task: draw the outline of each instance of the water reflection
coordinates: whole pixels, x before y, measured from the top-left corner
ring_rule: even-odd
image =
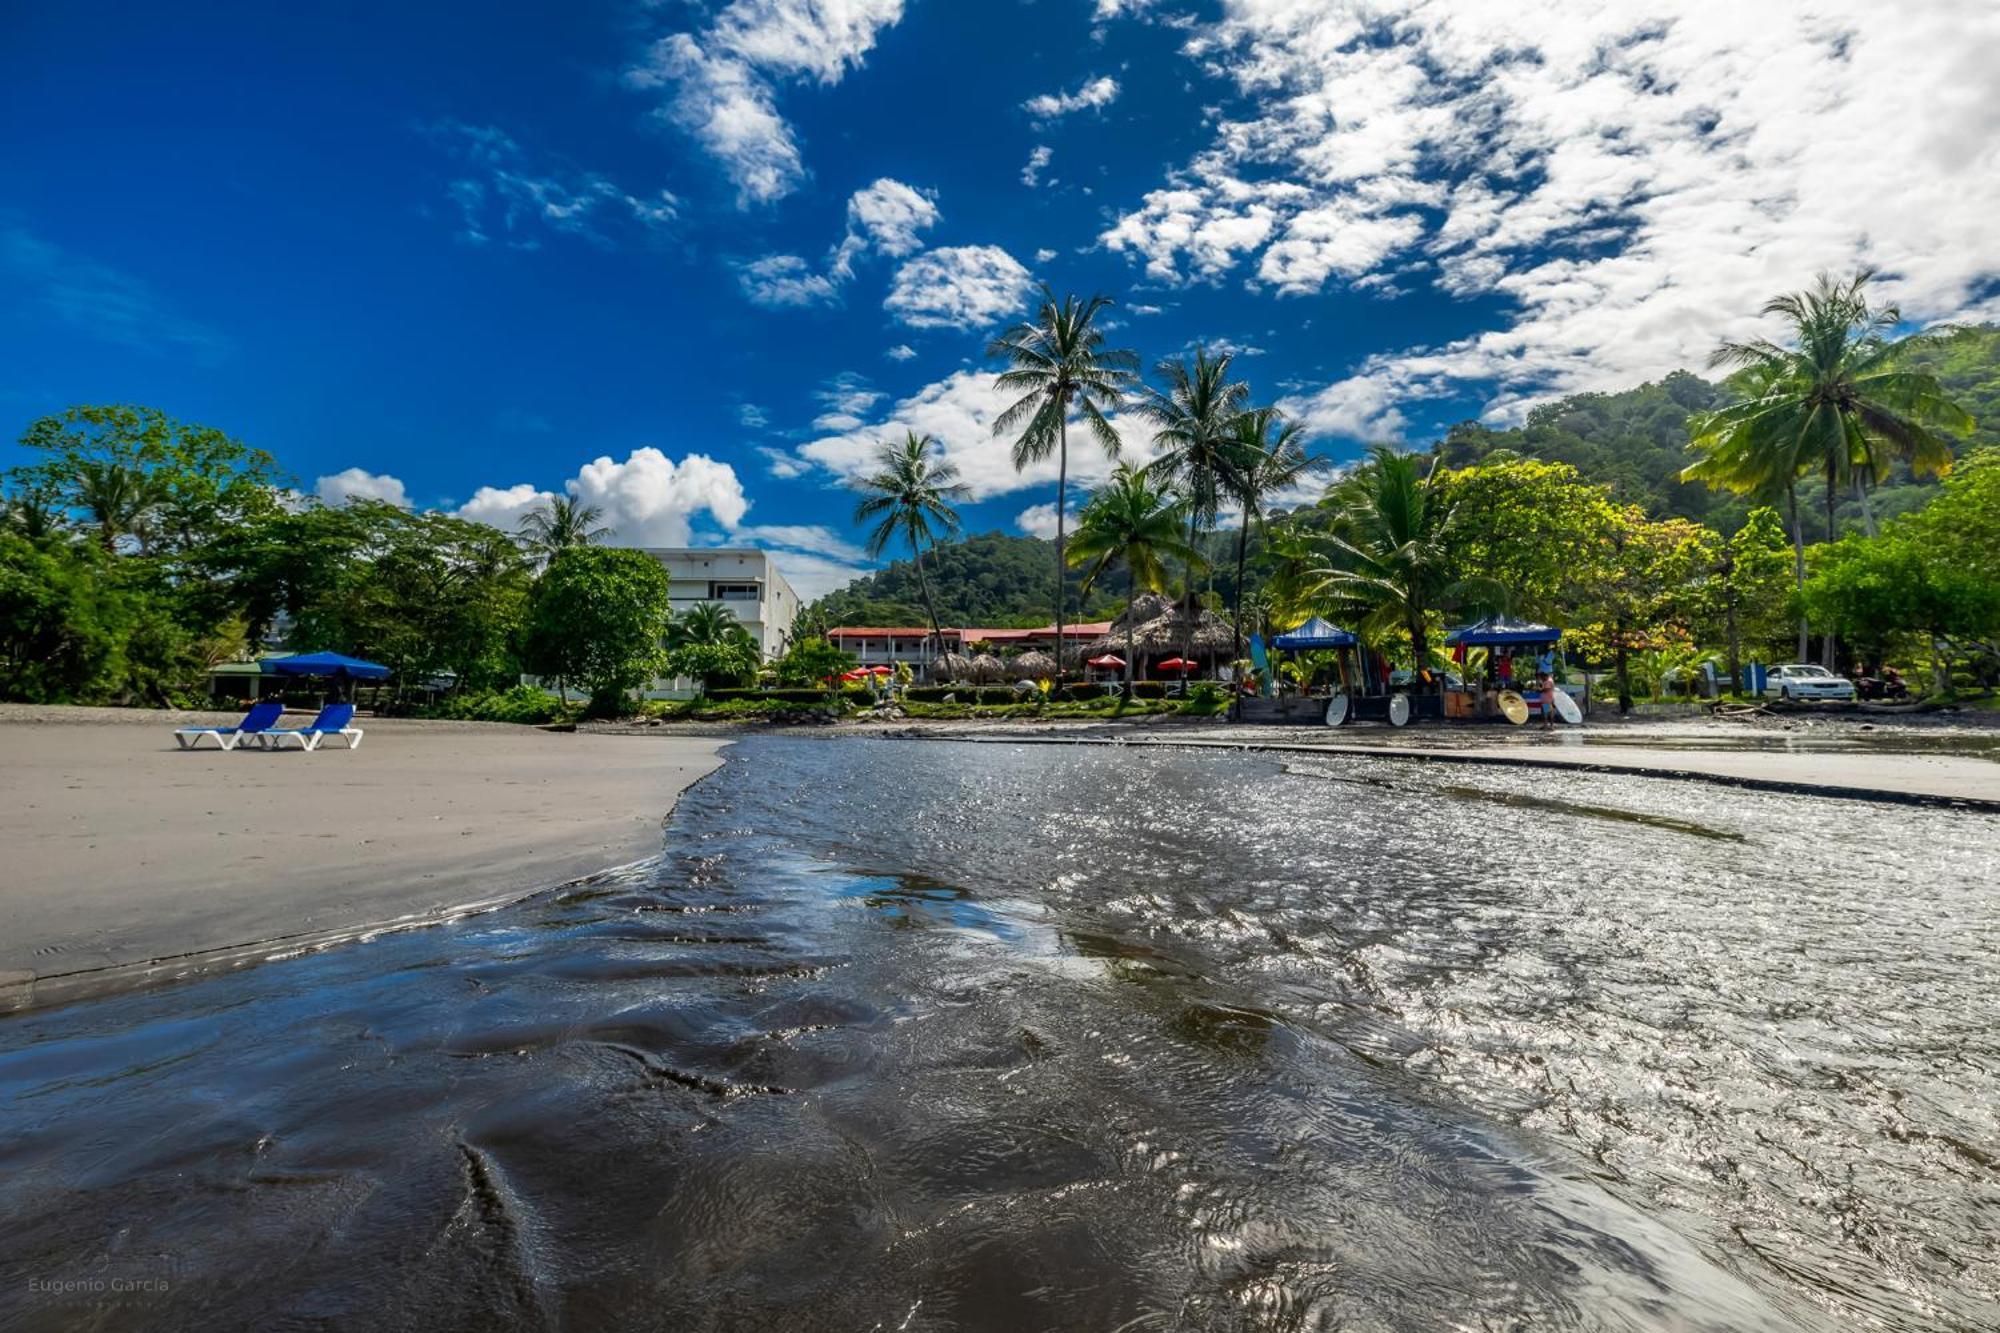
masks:
[[[1606,777],[1249,756],[768,737],[744,743],[676,815],[673,854],[655,866],[492,916],[205,981],[0,1022],[0,1327],[1144,1328],[1989,1328],[2000,1322],[1994,1151],[2000,1087],[1994,821]],[[30,1296],[26,1284],[166,1269],[172,1290],[84,1300]]]

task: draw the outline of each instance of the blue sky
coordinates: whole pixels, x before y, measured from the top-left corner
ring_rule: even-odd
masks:
[[[1152,362],[1201,338],[1235,347],[1255,394],[1303,419],[1325,452],[1350,457],[1367,438],[1419,442],[1457,418],[1513,419],[1538,398],[1633,383],[1700,360],[1718,338],[1752,331],[1760,301],[1824,268],[1872,262],[1915,321],[1993,314],[2000,207],[2000,16],[1981,6],[1825,4],[1808,17],[1725,6],[1541,6],[1526,15],[1467,0],[1419,0],[1395,12],[1332,0],[737,0],[705,6],[668,2],[587,5],[8,6],[0,35],[0,405],[10,429],[72,402],[146,402],[269,448],[304,489],[452,508],[508,525],[540,495],[569,488],[604,506],[624,541],[768,544],[809,593],[861,567],[842,486],[877,440],[912,426],[936,433],[977,490],[969,527],[1045,531],[1053,486],[1007,467],[983,345],[998,326],[1026,312],[1031,282],[1117,297],[1115,338]]]

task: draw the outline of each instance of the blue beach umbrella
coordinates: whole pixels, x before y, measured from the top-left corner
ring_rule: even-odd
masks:
[[[390,674],[390,667],[332,652],[320,652],[263,660],[264,669],[279,675],[362,679],[384,679]]]
[[[1353,647],[1359,642],[1353,633],[1316,616],[1293,629],[1272,639],[1272,646],[1285,651],[1304,651]]]

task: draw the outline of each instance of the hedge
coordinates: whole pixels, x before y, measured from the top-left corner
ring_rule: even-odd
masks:
[[[808,705],[822,705],[828,701],[828,692],[822,689],[800,688],[779,688],[767,689],[745,688],[719,688],[706,691],[705,698],[714,703],[737,701],[764,701]],[[844,689],[838,692],[838,697],[859,704],[866,704],[874,698],[866,689]]]

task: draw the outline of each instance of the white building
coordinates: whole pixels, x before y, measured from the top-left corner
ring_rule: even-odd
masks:
[[[748,548],[644,548],[669,572],[671,607],[676,616],[703,602],[717,602],[728,608],[756,640],[766,661],[782,653],[787,636],[802,605],[767,551]]]

